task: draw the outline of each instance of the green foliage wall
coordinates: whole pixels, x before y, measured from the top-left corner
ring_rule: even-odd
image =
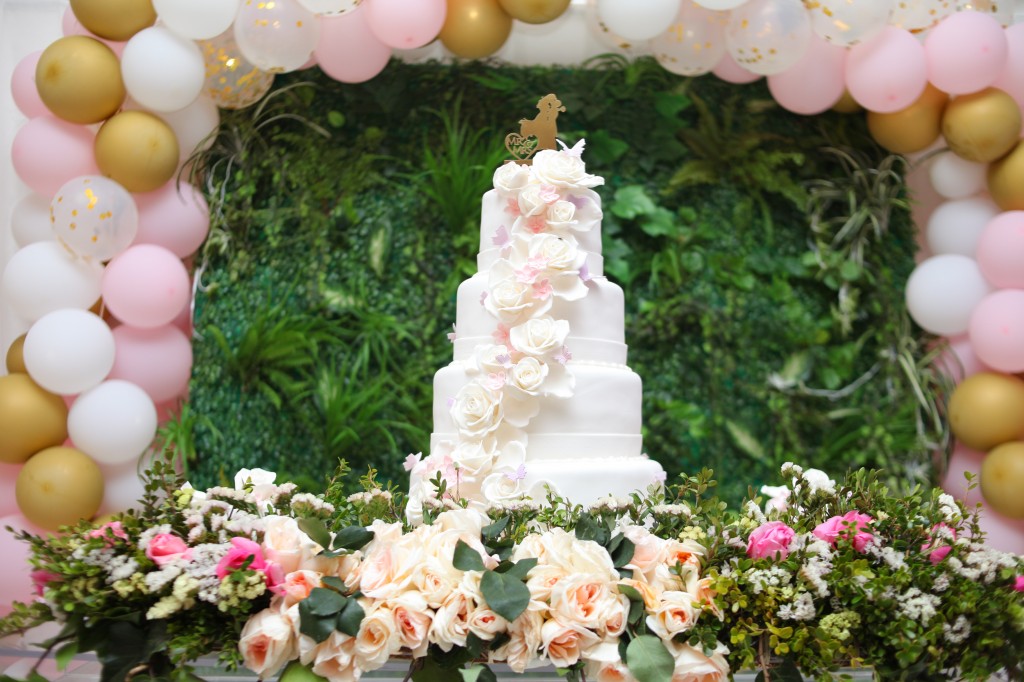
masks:
[[[370,466],[402,485],[404,455],[428,449],[433,372],[451,360],[447,334],[454,319],[456,286],[474,271],[480,200],[502,155],[502,139],[546,92],[557,92],[569,111],[558,120],[563,140],[587,139],[587,168],[605,178],[604,248],[608,273],[626,290],[630,364],[644,378],[645,447],[672,474],[712,465],[728,495],[737,498],[788,459],[835,472],[862,465],[886,468],[894,482],[928,479],[930,453],[945,437],[934,402],[939,390],[919,335],[907,320],[901,295],[916,249],[900,163],[873,146],[858,115],[793,116],[777,107],[761,84],[735,87],[712,78],[679,79],[648,60],[630,64],[611,57],[578,69],[394,64],[365,86],[342,86],[310,71],[292,78],[258,108],[226,115],[215,147],[196,162],[213,206],[214,229],[199,262],[201,281],[196,307],[196,361],[189,412],[173,429],[194,437],[193,480],[207,485],[243,466],[262,466],[317,481],[342,457],[358,472]]]

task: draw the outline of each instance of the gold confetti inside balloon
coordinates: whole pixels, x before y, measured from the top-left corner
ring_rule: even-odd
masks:
[[[50,203],[50,219],[56,238],[69,250],[80,258],[101,262],[109,260],[129,246],[136,237],[138,228],[138,210],[133,198],[126,189],[114,180],[102,176],[90,175],[73,179],[64,184]]]
[[[22,334],[21,336],[17,337],[8,349],[6,355],[6,366],[7,370],[10,374],[21,373],[28,373],[24,363],[23,350],[26,334]]]
[[[96,39],[83,36],[69,36],[57,40],[44,50],[38,61],[35,77],[39,96],[50,111],[60,118],[73,123],[85,124],[98,123],[110,117],[120,108],[126,97],[126,91],[122,79],[119,60],[111,49]]]
[[[97,512],[102,502],[104,490],[104,478],[99,466],[88,456],[76,449],[65,447],[52,447],[41,451],[30,458],[20,470],[15,487],[17,503],[23,515],[33,523],[43,528],[55,531],[61,526],[74,524],[83,519],[91,519]]]
[[[1024,210],[1024,142],[1018,142],[1015,148],[1008,154],[990,165],[987,174],[988,190],[994,201],[1003,211]]]
[[[161,187],[173,177],[177,169],[179,160],[179,148],[176,136],[168,124],[155,115],[140,111],[124,111],[109,119],[102,127],[96,136],[95,147],[96,162],[102,173],[114,180],[131,192],[149,192]]]
[[[1024,442],[1016,441],[999,445],[983,458],[980,476],[981,491],[987,503],[997,512],[1011,518],[1018,519],[1024,518]]]
[[[499,0],[500,5],[509,16],[522,22],[532,24],[541,24],[549,22],[561,16],[570,5],[571,0]]]
[[[23,462],[40,450],[63,443],[67,437],[67,408],[62,398],[41,388],[27,374],[13,373],[0,378],[0,462],[11,464]]]
[[[971,376],[959,384],[951,396],[948,407],[950,427],[957,439],[970,448],[981,451],[987,451],[1000,444],[1024,438],[1024,381],[1014,376],[988,372],[983,372]]]
[[[485,57],[497,51],[505,43],[512,29],[512,19],[502,8],[497,0],[448,0],[446,18],[439,35],[442,44],[455,55],[467,59],[475,59]]]
[[[90,32],[102,38],[115,41],[126,41],[139,31],[156,23],[157,15],[150,0],[70,0],[71,8],[79,22]]]
[[[892,12],[888,20],[889,25],[904,29],[916,33],[935,25],[948,15],[956,11],[956,4],[954,0],[897,0],[893,5]]]
[[[1014,99],[1008,93],[996,88],[988,88],[979,92],[956,97],[947,105],[942,122],[942,132],[951,150],[959,156],[967,160],[982,163],[992,162],[1007,154],[1017,143],[1020,137],[1022,124],[1021,111]]]
[[[868,112],[867,119],[870,133],[881,146],[895,153],[904,154],[923,150],[932,144],[940,135],[942,115],[949,98],[945,93],[928,84],[924,92],[915,102],[905,109],[890,113]]]
[[[651,39],[650,43],[653,54],[659,63],[667,70],[682,76],[695,76],[710,72],[719,62],[726,52],[725,33],[729,15],[725,12],[709,10],[689,0],[684,0],[674,21],[667,31]]]
[[[262,71],[245,59],[233,37],[233,32],[230,30],[212,39],[198,42],[202,51],[206,69],[206,79],[203,92],[209,96],[219,107],[230,109],[240,109],[251,105],[260,100],[273,86],[274,74]]]

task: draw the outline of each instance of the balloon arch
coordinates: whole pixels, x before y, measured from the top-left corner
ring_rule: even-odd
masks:
[[[1024,24],[1013,24],[1012,4],[991,0],[701,0],[212,0],[72,0],[63,22],[64,37],[19,61],[10,84],[15,104],[29,120],[17,131],[12,148],[13,169],[32,192],[12,209],[12,233],[19,247],[5,267],[0,284],[5,301],[27,324],[28,331],[6,350],[7,374],[0,381],[0,524],[38,531],[127,508],[141,493],[136,470],[161,421],[186,394],[191,367],[189,257],[202,245],[209,227],[208,206],[196,188],[173,181],[185,161],[219,125],[219,108],[247,108],[271,90],[274,74],[317,66],[343,84],[367,81],[384,69],[392,56],[478,58],[493,54],[518,34],[531,35],[535,45],[552,40],[568,19],[586,21],[593,43],[629,54],[651,54],[667,69],[682,76],[713,75],[739,85],[765,77],[779,105],[798,114],[867,110],[869,128],[879,144],[898,154],[942,149],[928,163],[928,181],[944,202],[930,215],[924,235],[928,253],[907,282],[908,312],[924,330],[949,338],[948,364],[959,383],[948,408],[957,441],[945,487],[965,497],[964,471],[981,472],[989,535],[1004,550],[1024,553],[1024,380],[1024,222],[1024,144],[1020,143],[1024,87]],[[29,593],[28,575],[4,579],[0,606]],[[26,554],[26,549],[1,530],[0,545],[8,558]]]

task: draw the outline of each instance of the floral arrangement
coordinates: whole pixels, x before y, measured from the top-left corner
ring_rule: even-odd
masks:
[[[163,463],[155,464],[141,507],[100,525],[82,524],[57,537],[22,536],[31,544],[40,599],[0,620],[0,636],[54,620],[64,623],[60,634],[45,644],[61,661],[80,651],[96,651],[105,679],[193,679],[188,662],[216,652],[226,667],[245,666],[265,680],[284,670],[283,679],[353,680],[397,657],[409,659],[415,680],[494,680],[489,664],[503,663],[516,672],[551,663],[570,680],[595,679],[604,682],[715,682],[742,668],[761,668],[764,680],[800,679],[798,670],[824,680],[842,666],[873,666],[882,679],[985,679],[1001,669],[1017,680],[1024,672],[1024,558],[986,548],[975,515],[942,491],[891,498],[874,474],[861,470],[838,484],[819,471],[785,465],[787,485],[754,494],[739,513],[709,494],[714,485],[709,470],[631,499],[608,498],[586,509],[551,496],[543,504],[523,498],[480,511],[446,493],[425,500],[421,525],[405,523],[404,495],[378,485],[372,472],[363,479],[364,493],[343,493],[344,464],[321,495],[307,494],[259,469],[239,471],[234,486],[195,491]]]

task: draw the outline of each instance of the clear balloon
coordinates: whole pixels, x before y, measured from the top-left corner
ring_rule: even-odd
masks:
[[[812,36],[810,44],[803,57],[787,70],[768,77],[769,90],[778,103],[786,109],[795,113],[806,115],[818,114],[827,110],[837,102],[845,91],[844,72],[847,49],[832,44],[817,36]]]
[[[113,331],[116,351],[114,365],[109,375],[109,379],[120,379],[131,382],[146,392],[154,403],[163,403],[182,395],[188,387],[193,359],[191,343],[184,333],[173,324],[151,329],[140,329],[126,325],[121,325]]]
[[[365,5],[367,24],[380,41],[395,49],[414,49],[425,45],[437,37],[445,22],[447,7],[445,0],[373,0]]]
[[[877,37],[850,48],[846,68],[846,80],[847,88],[854,99],[868,110],[884,113],[892,113],[906,108],[916,101],[924,91],[927,84],[927,62],[923,47],[913,35],[907,31],[889,26],[885,28]]]
[[[88,262],[78,259],[54,240],[32,244],[21,249],[13,255],[4,270],[0,286],[5,300],[18,315],[28,321],[35,321],[47,314],[65,308],[86,310],[99,299],[103,267],[96,262]]]
[[[900,0],[895,5],[889,20],[890,25],[904,30],[918,32],[931,27],[956,10],[955,0]]]
[[[645,41],[635,41],[627,38],[617,33],[610,28],[599,15],[597,7],[597,0],[587,0],[586,17],[591,30],[603,44],[631,56],[638,56],[644,52]]]
[[[354,10],[360,5],[362,0],[298,0],[299,4],[312,13],[319,15],[340,15]]]
[[[113,366],[115,350],[113,334],[105,322],[92,312],[68,309],[51,312],[34,323],[27,333],[23,354],[26,367],[31,378],[47,391],[64,395],[75,395],[100,384]]]
[[[16,132],[11,149],[13,167],[18,176],[34,193],[51,198],[65,182],[82,175],[98,174],[93,148],[95,133],[87,127],[66,122],[48,114],[30,120]]]
[[[1009,373],[1024,372],[1024,290],[1010,289],[991,293],[978,303],[970,317],[969,334],[972,345],[981,361],[996,370]]]
[[[920,327],[932,333],[949,336],[961,334],[967,331],[975,306],[992,290],[973,259],[961,255],[938,255],[919,263],[908,279],[905,294],[909,314]]]
[[[272,87],[274,80],[273,74],[261,70],[245,58],[235,39],[233,31],[228,31],[210,40],[199,42],[205,64],[206,72],[204,87],[204,93],[218,106],[229,109],[242,109],[260,100]]]
[[[130,96],[144,108],[157,112],[171,112],[180,110],[191,104],[201,92],[205,75],[202,55],[194,42],[175,33],[163,26],[156,26],[141,31],[129,41],[124,51],[121,64],[125,86]]]
[[[745,3],[748,0],[694,0],[695,3],[710,10],[721,11],[731,10]]]
[[[937,207],[928,220],[926,231],[927,243],[933,254],[959,254],[973,258],[982,234],[989,222],[999,213],[999,209],[991,199],[986,197],[972,197],[970,198],[947,201]]]
[[[186,268],[177,256],[163,247],[145,244],[140,244],[131,247],[110,262],[105,271],[102,283],[102,292],[104,301],[111,314],[126,324],[142,328],[152,328],[168,324],[186,307],[191,297],[191,282]]]
[[[954,95],[971,93],[984,89],[993,83],[1005,68],[1008,52],[1008,42],[1003,29],[997,20],[990,16],[976,12],[959,12],[946,18],[929,31],[924,45],[928,63],[928,80],[941,90]]]
[[[384,69],[391,57],[391,48],[379,40],[366,24],[366,9],[359,8],[342,16],[334,17],[326,17],[321,20],[322,28],[322,39],[314,55],[320,67],[327,75],[335,80],[346,83],[357,83],[364,82],[374,77]]]
[[[112,465],[123,464],[137,459],[151,443],[156,434],[157,424],[156,409],[152,400],[141,388],[128,381],[115,379],[106,381],[79,396],[71,407],[68,417],[68,433],[76,447],[99,463]]]
[[[73,179],[58,190],[50,205],[50,217],[57,239],[78,257],[100,262],[109,260],[129,246],[136,237],[139,219],[137,207],[130,193],[119,184],[108,178],[96,174]]]
[[[632,0],[597,0],[596,7],[599,19],[612,31],[630,41],[641,41],[648,40],[666,31],[672,23],[678,13],[680,4],[678,0],[649,0],[639,3]]]
[[[738,64],[747,70],[764,75],[781,73],[797,63],[807,50],[812,34],[809,15],[801,0],[751,0],[733,11],[725,34],[729,53]]]
[[[894,0],[858,0],[854,3],[843,0],[821,0],[809,5],[812,27],[815,33],[829,42],[844,47],[849,47],[874,37],[884,29],[894,8]]]
[[[1024,260],[1024,211],[1007,211],[996,216],[985,226],[977,246],[976,257],[981,271],[988,281],[998,288],[1013,289],[1024,289],[1024,267],[1020,267]]]
[[[172,181],[152,192],[134,195],[139,211],[139,228],[134,244],[152,244],[164,247],[182,259],[192,255],[202,244],[208,234],[210,221],[208,204],[200,191],[186,182],[176,183]]]
[[[728,22],[728,13],[709,10],[690,0],[684,0],[674,21],[667,30],[651,39],[651,49],[658,62],[669,71],[684,76],[695,76],[710,72],[719,62],[726,51],[725,36],[725,28]]]
[[[939,195],[948,199],[960,199],[969,197],[980,192],[985,189],[987,165],[966,160],[952,153],[942,153],[932,160],[929,169],[929,176],[932,186]]]
[[[49,215],[50,205],[50,197],[45,197],[33,193],[24,197],[13,206],[11,217],[11,234],[19,247],[42,241],[53,241],[55,237]]]
[[[298,70],[307,62],[318,44],[320,33],[320,24],[315,15],[294,0],[276,0],[272,2],[246,2],[242,4],[234,24],[234,37],[242,53],[248,61],[259,69],[271,73],[282,73]]]
[[[180,35],[195,40],[204,40],[216,36],[230,28],[238,11],[240,0],[151,0],[159,18],[169,29]]]

